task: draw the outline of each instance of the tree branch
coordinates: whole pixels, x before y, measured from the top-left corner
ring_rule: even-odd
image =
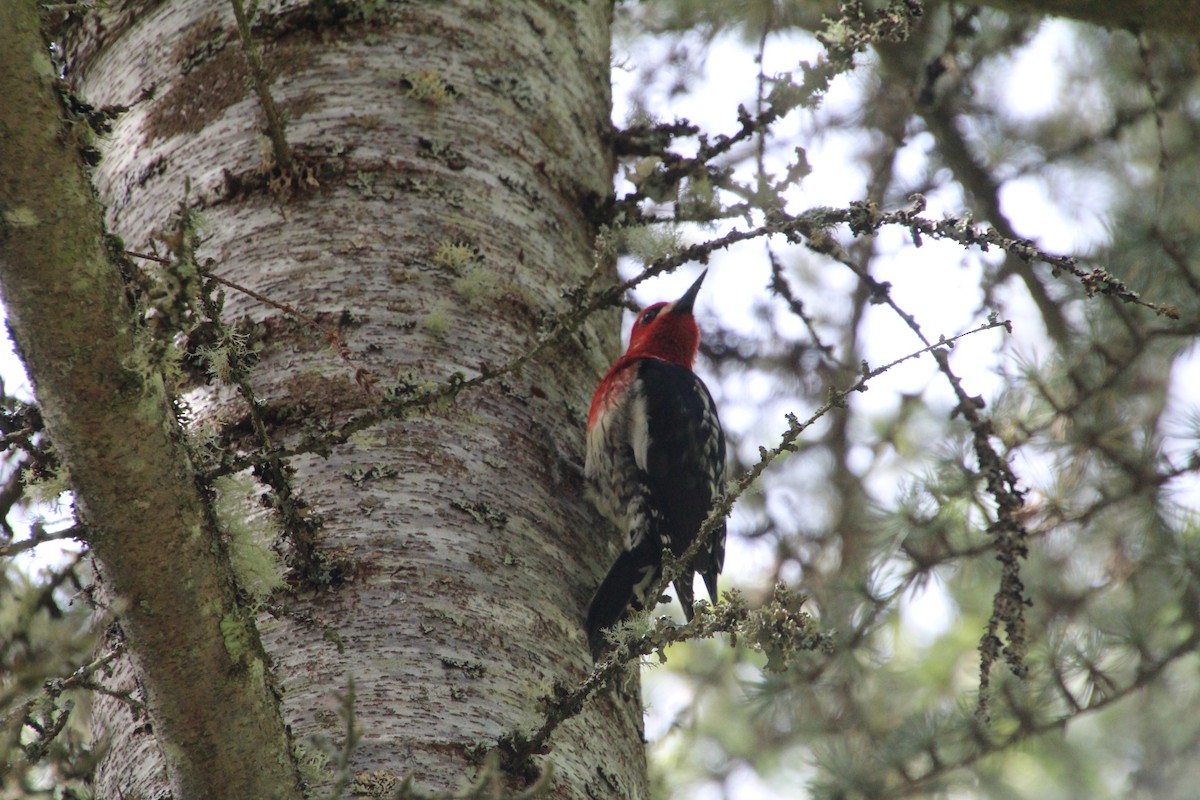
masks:
[[[297,176],[291,150],[286,138],[284,117],[279,111],[269,90],[270,75],[263,62],[261,53],[253,39],[250,22],[246,13],[242,0],[230,0],[237,26],[241,47],[249,68],[252,82],[267,121],[266,130],[271,144],[275,162],[283,178],[283,185],[288,189],[300,188],[301,182]]]
[[[12,330],[36,389],[47,430],[71,476],[80,515],[107,591],[123,601],[122,625],[138,658],[156,734],[162,741],[176,798],[227,797],[300,798],[299,778],[252,616],[236,603],[233,574],[208,505],[201,495],[163,384],[126,300],[118,271],[110,262],[99,207],[71,135],[59,134],[65,121],[33,0],[0,3],[0,105],[22,110],[0,141],[0,195],[5,203],[0,231],[0,285]]]

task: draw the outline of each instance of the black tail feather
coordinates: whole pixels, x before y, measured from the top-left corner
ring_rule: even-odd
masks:
[[[644,606],[636,590],[646,587],[646,567],[644,554],[628,550],[621,553],[596,591],[590,604],[587,621],[589,644],[594,659],[598,660],[607,648],[604,632],[625,619],[631,610],[640,611]]]
[[[687,621],[690,623],[694,616],[694,593],[693,586],[694,574],[689,570],[685,570],[684,574],[674,581],[673,585]]]
[[[661,576],[661,553],[647,545],[640,548],[623,551],[613,565],[592,598],[587,619],[589,645],[594,659],[598,661],[608,647],[605,637],[605,631],[624,620],[631,611],[640,611],[648,605],[657,605],[659,598],[647,598],[643,596]],[[715,552],[707,561],[696,564],[672,583],[686,618],[690,622],[694,616],[694,595],[693,582],[696,571],[700,571],[709,596],[715,605],[717,598],[717,578],[723,562],[723,542],[719,542]]]
[[[703,580],[708,594],[711,601],[715,606],[718,601],[718,589],[717,584],[720,565],[706,569],[702,574]]]

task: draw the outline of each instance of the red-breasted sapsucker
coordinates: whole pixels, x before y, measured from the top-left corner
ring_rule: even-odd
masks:
[[[613,363],[594,393],[588,417],[585,475],[594,504],[625,534],[624,548],[593,597],[587,620],[590,647],[597,658],[605,650],[604,630],[624,618],[630,609],[641,610],[656,603],[658,598],[644,596],[660,578],[664,547],[679,557],[695,540],[715,498],[725,490],[725,438],[709,391],[692,369],[700,338],[692,309],[706,272],[674,303],[659,302],[644,309],[634,323],[627,352]],[[710,598],[717,600],[717,577],[724,563],[725,523],[719,525],[673,585],[688,620],[693,619],[694,573],[701,573]]]

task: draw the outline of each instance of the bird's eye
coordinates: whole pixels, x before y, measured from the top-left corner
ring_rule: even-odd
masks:
[[[645,311],[641,319],[641,324],[644,325],[648,324],[654,320],[659,314],[661,310],[661,306],[660,308],[652,308]]]

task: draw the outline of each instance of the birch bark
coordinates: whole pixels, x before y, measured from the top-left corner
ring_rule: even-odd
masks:
[[[251,333],[258,360],[250,380],[274,445],[292,446],[377,405],[355,378],[366,369],[379,389],[446,380],[499,366],[533,346],[545,315],[565,308],[561,292],[593,270],[596,227],[588,212],[610,194],[609,2],[270,3],[251,20],[303,188],[288,198],[271,189],[278,176],[229,5],[215,0],[113,0],[90,11],[64,35],[70,80],[94,105],[133,105],[118,118],[94,178],[111,227],[132,250],[146,251],[170,237],[172,214],[183,202],[203,213],[205,238],[197,253],[216,273],[335,329],[352,366],[306,324],[245,294],[229,290],[224,315]],[[382,792],[408,774],[433,789],[455,788],[503,733],[535,725],[538,699],[557,681],[575,682],[589,668],[582,613],[610,552],[583,497],[578,468],[587,398],[615,343],[615,314],[558,348],[516,374],[463,394],[452,404],[367,428],[326,455],[299,455],[286,461],[302,515],[318,523],[313,553],[290,552],[292,584],[264,605],[257,622],[281,690],[283,714],[313,785],[329,784],[317,741],[345,737],[337,697],[353,681],[360,740],[351,757],[357,790]],[[647,794],[637,693],[603,701],[559,730],[549,756],[559,797],[642,797]],[[98,794],[151,797],[163,792],[153,732],[129,725],[127,712],[101,701],[96,723],[112,744],[98,775]],[[257,446],[244,396],[199,384],[187,396],[198,426],[223,431],[222,443],[248,453]]]

